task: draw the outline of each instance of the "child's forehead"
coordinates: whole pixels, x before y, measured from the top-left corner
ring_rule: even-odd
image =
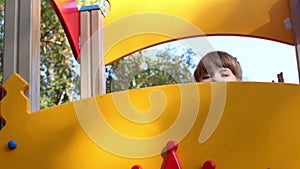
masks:
[[[230,71],[232,70],[228,67],[222,66],[218,66],[217,65],[213,66],[205,67],[204,73],[213,73],[217,71],[226,71],[230,70]]]
[[[202,62],[202,64],[206,67],[223,67],[225,65],[229,64],[228,61],[221,60],[220,58],[210,58],[208,59],[204,59]]]

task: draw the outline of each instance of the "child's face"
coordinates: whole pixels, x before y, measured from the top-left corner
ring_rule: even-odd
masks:
[[[201,75],[200,82],[209,82],[226,81],[237,81],[237,79],[235,75],[233,73],[229,68],[218,68],[208,73],[205,73],[202,77]]]

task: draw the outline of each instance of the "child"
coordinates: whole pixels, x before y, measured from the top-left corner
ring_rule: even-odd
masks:
[[[242,70],[240,65],[236,58],[225,52],[221,51],[214,51],[209,53],[208,53],[202,58],[198,64],[196,69],[194,72],[194,77],[196,82],[203,82],[222,81],[241,81],[242,79]]]

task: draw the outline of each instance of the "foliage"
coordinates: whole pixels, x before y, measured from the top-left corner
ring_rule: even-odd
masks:
[[[4,0],[0,0],[0,82],[2,82],[2,78],[3,76],[2,77],[3,67],[3,58],[4,42]]]
[[[108,0],[76,0],[76,2],[78,6],[79,9],[84,6],[87,6],[97,4],[99,5],[103,15],[105,16],[109,13],[110,7],[110,2],[109,4]]]
[[[95,4],[100,2],[101,1],[103,0],[76,0],[77,4],[79,8],[83,6],[86,6]]]
[[[41,61],[40,70],[40,78],[41,108],[44,108],[60,104],[72,100],[72,94],[74,86],[73,82],[79,78],[75,73],[73,67],[74,67],[72,51],[71,50],[62,27],[59,21],[57,16],[51,6],[48,0],[41,0],[41,45],[40,49],[41,52],[40,57]],[[79,90],[75,90],[78,94]]]
[[[179,46],[175,46],[171,43],[166,45],[164,49],[155,48],[151,48],[140,51],[137,52],[116,62],[111,65],[106,67],[107,77],[107,92],[111,92],[129,89],[146,87],[160,85],[170,84],[191,82],[193,81],[190,69],[193,69],[195,65],[191,59],[197,54],[190,48]],[[181,52],[176,51],[180,48]]]

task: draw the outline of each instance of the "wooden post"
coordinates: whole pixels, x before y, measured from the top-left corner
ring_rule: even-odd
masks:
[[[80,13],[80,56],[79,60],[80,66],[80,83],[81,81],[80,92],[81,98],[86,98],[91,96],[91,68],[90,70],[91,64],[91,54],[90,49],[91,51],[90,34],[90,12],[88,11],[84,11]]]
[[[292,24],[294,33],[295,43],[296,55],[298,70],[298,74],[299,82],[300,84],[300,0],[289,0],[290,5]]]
[[[92,10],[91,13],[91,48],[92,68],[92,94],[93,96],[106,93],[106,86],[105,67],[104,46],[104,17],[101,12],[100,10]]]
[[[104,17],[101,12],[99,5],[92,5],[94,6],[83,7],[80,12],[81,17],[80,30],[81,30],[80,37],[80,46],[81,50],[80,57],[81,84],[81,98],[85,98],[106,93],[105,65],[104,58],[104,35],[103,31],[104,23]]]
[[[5,81],[15,72],[19,73],[30,85],[29,90],[26,91],[26,95],[29,97],[30,101],[31,112],[39,110],[40,102],[40,73],[39,75],[40,60],[40,0],[5,0],[5,31],[3,63],[3,80]]]

